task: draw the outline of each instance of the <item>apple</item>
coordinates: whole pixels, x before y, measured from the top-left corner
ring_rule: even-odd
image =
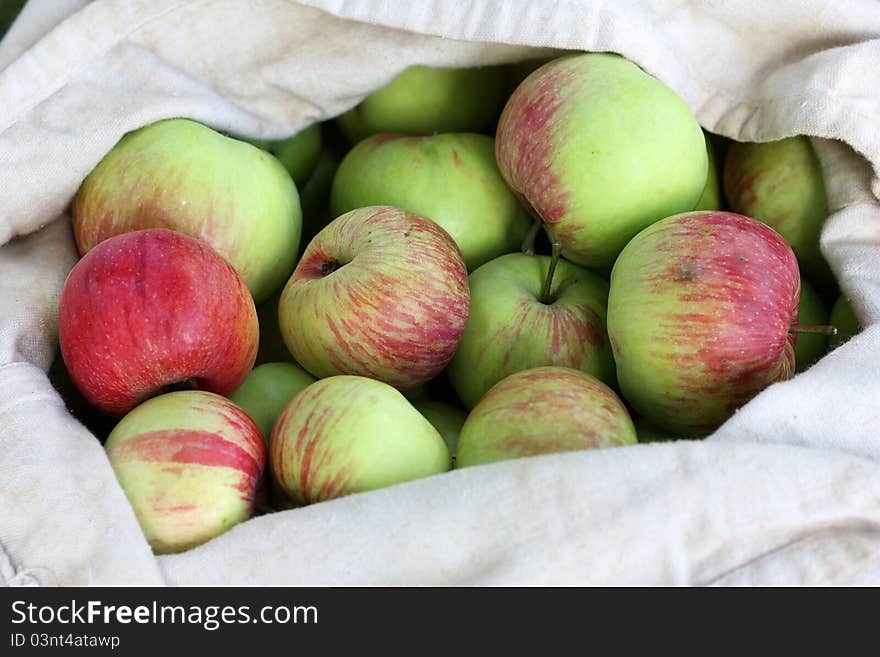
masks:
[[[313,376],[294,363],[288,362],[263,363],[252,370],[239,388],[229,395],[229,399],[245,410],[256,423],[267,442],[273,425],[284,407],[290,399],[316,380]]]
[[[440,434],[447,446],[454,462],[460,432],[468,414],[460,408],[449,403],[432,399],[419,399],[411,402],[416,409],[423,415]]]
[[[337,120],[343,132],[353,144],[369,136],[382,133],[430,134],[444,132],[478,132],[491,127],[497,118],[506,97],[506,72],[504,66],[494,66],[467,68],[442,68],[415,65],[409,67],[387,85],[366,97],[359,105],[340,116]]]
[[[259,345],[255,364],[260,364],[284,361],[291,361],[291,355],[285,344],[280,331],[278,316],[278,310],[282,289],[279,289],[268,299],[256,307],[259,326]]]
[[[201,124],[185,119],[171,119],[157,122],[125,135],[85,179],[76,195],[73,206],[73,231],[80,254],[84,255],[101,242],[113,236],[139,229],[169,228],[205,241],[232,264],[247,285],[258,304],[282,285],[294,267],[301,233],[301,211],[297,189],[286,170],[276,158],[248,143],[226,137]]]
[[[288,172],[299,190],[306,183],[314,171],[322,153],[322,145],[321,124],[315,123],[288,138],[274,141],[270,140],[243,140],[275,156]]]
[[[238,387],[252,367],[257,352],[259,333],[255,306],[245,284],[232,267],[204,242],[167,229],[150,229],[121,234],[101,242],[74,265],[64,285],[59,304],[59,334],[61,353],[71,377],[88,402],[107,414],[121,416],[149,397],[178,388],[197,388],[226,395]]]
[[[448,377],[465,407],[472,408],[489,389],[505,377],[521,370],[548,365],[564,366],[582,370],[612,384],[615,376],[612,353],[606,331],[605,320],[609,283],[597,275],[564,260],[558,260],[555,265],[552,256],[516,254],[504,255],[485,264],[469,276],[471,300],[470,315],[456,352],[447,369]]]
[[[845,296],[840,295],[832,307],[830,315],[830,324],[836,329],[836,333],[828,337],[828,349],[832,350],[839,346],[861,331],[861,325],[853,310],[851,305]]]
[[[769,384],[792,377],[794,369],[794,331],[814,329],[797,325],[800,280],[796,256],[778,233],[761,222],[734,213],[697,211],[669,217],[640,232],[624,249],[612,269],[607,316],[608,332],[616,362],[618,382],[624,397],[637,412],[660,428],[686,437],[708,434]]]
[[[644,418],[635,418],[634,424],[639,443],[664,442],[678,440],[679,436],[664,430],[653,424]]]
[[[270,438],[269,461],[272,474],[281,492],[295,504],[310,504],[354,493],[372,490],[447,471],[450,467],[450,454],[445,442],[438,432],[397,390],[385,383],[364,377],[340,375],[323,379],[309,386],[293,398],[284,409],[275,424]]]
[[[805,325],[822,325],[829,324],[829,314],[822,300],[814,289],[805,279],[801,276],[798,312],[798,323]],[[804,371],[827,352],[829,335],[804,333],[796,335],[795,350],[795,356],[796,372]]]
[[[467,273],[459,249],[446,231],[430,220],[398,208],[386,206],[370,206],[345,213],[326,226],[307,247],[300,262],[283,291],[279,305],[279,324],[284,341],[295,360],[318,379],[337,374],[367,375],[403,390],[418,386],[439,374],[453,356],[467,320],[469,305]]]
[[[747,143],[731,142],[724,163],[724,191],[732,210],[766,223],[783,236],[795,252],[805,276],[816,284],[823,293],[836,287],[833,276],[820,251],[819,240],[822,227],[829,214],[829,209],[821,166],[807,137],[799,136],[766,143]]]
[[[721,189],[721,183],[717,167],[716,158],[714,148],[709,135],[704,133],[706,145],[708,166],[707,180],[703,192],[694,209],[697,210],[718,210],[722,209]]]
[[[331,210],[335,216],[368,205],[392,205],[433,220],[449,233],[458,245],[469,271],[499,255],[518,250],[532,222],[499,173],[494,154],[494,139],[484,135],[462,133],[419,136],[380,134],[363,140],[345,156],[335,176],[331,193]]]
[[[563,256],[577,264],[597,268],[610,267],[623,247],[639,231],[659,219],[695,208],[707,182],[707,152],[703,132],[687,105],[668,87],[619,55],[603,53],[586,53],[561,57],[541,67],[526,78],[511,95],[500,117],[496,138],[496,156],[502,176],[530,211],[541,219],[552,241],[561,243]]]
[[[257,426],[243,410],[224,397],[203,391],[178,391],[152,398],[128,413],[112,431],[105,445],[107,456],[149,543],[156,554],[180,552],[202,544],[252,516],[266,461],[266,446]]]
[[[301,189],[301,199],[303,219],[303,236],[302,245],[303,249],[336,215],[331,214],[330,205],[330,195],[333,181],[342,158],[334,151],[326,147],[322,152],[314,171],[307,182]]]
[[[552,366],[521,371],[507,377],[492,387],[469,414],[460,434],[456,460],[457,467],[465,467],[527,456],[577,450],[593,449],[635,444],[637,440],[634,426],[626,407],[610,388],[594,377],[575,369]]]

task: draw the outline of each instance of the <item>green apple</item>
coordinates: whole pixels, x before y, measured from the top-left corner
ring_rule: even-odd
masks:
[[[454,461],[460,432],[468,414],[462,409],[447,402],[430,399],[412,400],[414,406],[432,425],[440,434],[444,440]]]
[[[646,419],[641,417],[634,420],[634,424],[639,443],[664,442],[676,440],[680,439],[678,435],[665,430],[658,427]]]
[[[585,267],[609,268],[623,247],[642,229],[667,216],[694,209],[706,185],[708,164],[705,136],[687,104],[668,87],[622,57],[605,53],[585,53],[559,58],[543,66],[527,77],[510,97],[502,113],[496,136],[496,155],[501,174],[531,212],[541,218],[552,241],[561,243],[564,257]]]
[[[299,189],[308,181],[314,171],[322,153],[322,145],[321,124],[315,123],[286,139],[274,141],[258,140],[246,140],[250,143],[275,156],[287,170]]]
[[[627,245],[616,262],[611,275],[607,317],[608,333],[613,349],[621,392],[635,411],[663,429],[686,437],[709,434],[766,386],[794,375],[794,340],[800,278],[796,258],[781,236],[763,223],[735,213],[698,211],[665,218],[644,230]]]
[[[309,386],[293,398],[284,409],[275,424],[270,438],[269,459],[272,474],[281,492],[295,504],[310,504],[354,493],[369,491],[447,471],[450,467],[450,453],[441,435],[397,390],[386,384],[369,378],[343,375],[326,378]]]
[[[294,363],[290,362],[263,363],[253,369],[238,389],[229,395],[229,399],[243,409],[253,418],[267,442],[273,425],[284,407],[290,399],[316,380],[313,376]]]
[[[805,325],[824,325],[829,324],[829,313],[820,297],[810,284],[801,276],[800,298],[798,309],[798,323]],[[800,372],[805,370],[825,354],[828,348],[828,335],[804,333],[798,335],[795,344],[795,357],[796,371]]]
[[[637,443],[636,432],[627,409],[614,392],[599,380],[578,370],[560,367],[541,367],[522,371],[503,379],[484,396],[468,416],[460,434],[456,463],[457,467],[465,467],[527,456],[567,451],[603,448]]]
[[[469,68],[438,68],[412,65],[386,86],[366,97],[359,105],[338,118],[339,125],[353,144],[368,136],[381,133],[430,134],[441,132],[478,132],[490,127],[497,118],[506,96],[506,72],[504,66],[493,66]]]
[[[829,210],[821,166],[807,136],[799,136],[766,143],[731,142],[724,163],[723,182],[725,194],[732,210],[768,224],[790,244],[800,263],[803,274],[812,281],[823,294],[835,286],[833,276],[820,251],[819,240],[822,227],[829,214]]]
[[[830,315],[830,323],[837,331],[836,333],[828,338],[829,350],[834,349],[861,331],[861,325],[852,308],[845,296],[841,295],[836,301],[833,306]]]
[[[178,391],[150,399],[127,414],[112,431],[105,445],[107,456],[149,543],[157,554],[185,551],[221,534],[236,524],[251,517],[266,461],[266,445],[256,425],[246,412],[224,397],[203,391]]]
[[[171,119],[157,122],[125,135],[85,179],[76,195],[73,206],[73,231],[80,254],[84,255],[99,243],[115,235],[145,228],[169,228],[207,242],[234,267],[247,285],[257,304],[282,285],[294,267],[301,234],[301,212],[298,192],[289,174],[276,158],[248,143],[226,137],[201,124],[185,119]]]
[[[605,323],[609,283],[596,274],[564,260],[560,260],[551,275],[552,257],[515,253],[501,256],[483,265],[469,276],[471,303],[470,315],[456,352],[447,369],[449,379],[466,408],[472,408],[491,387],[507,376],[521,370],[548,365],[564,366],[582,370],[608,383],[614,382],[614,363]],[[545,292],[548,275],[552,278]]]
[[[330,195],[333,182],[342,158],[329,148],[325,148],[322,152],[315,169],[309,179],[301,189],[301,198],[303,218],[303,229],[302,250],[334,217],[330,208]]]
[[[449,233],[458,245],[469,271],[499,255],[518,250],[532,222],[500,175],[495,159],[493,138],[483,135],[464,133],[427,136],[376,135],[361,142],[345,156],[335,176],[331,193],[331,210],[335,217],[356,208],[373,205],[389,205],[399,207],[433,220]]]
[[[694,209],[697,210],[719,210],[722,208],[721,189],[721,183],[717,167],[716,160],[715,151],[709,135],[704,133],[706,141],[706,147],[708,159],[708,169],[706,185],[701,196]]]

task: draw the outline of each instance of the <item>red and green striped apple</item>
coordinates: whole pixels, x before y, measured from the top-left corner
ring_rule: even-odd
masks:
[[[274,427],[270,438],[269,459],[272,475],[280,490],[295,505],[315,503],[350,494],[372,490],[447,471],[450,467],[450,453],[440,433],[394,388],[377,380],[355,376],[333,376],[314,383],[294,397],[283,410]]]
[[[604,53],[583,53],[559,58],[537,69],[517,87],[501,114],[496,137],[496,154],[501,174],[527,207],[542,220],[552,241],[561,243],[564,257],[586,267],[609,268],[622,248],[639,231],[657,220],[695,208],[707,182],[707,152],[703,133],[687,104],[665,85],[619,55]]]
[[[559,260],[551,272],[552,257],[517,253],[504,255],[485,264],[472,273],[469,278],[471,301],[470,315],[457,350],[447,369],[448,377],[466,408],[472,408],[491,387],[510,374],[534,367],[556,365],[580,369],[607,382],[614,382],[614,365],[605,325],[608,283],[598,275],[564,260]],[[552,277],[548,289],[544,289],[548,276]]]
[[[182,232],[207,242],[235,268],[259,304],[282,285],[294,267],[301,233],[301,209],[296,187],[287,171],[276,158],[248,143],[226,137],[201,124],[185,119],[170,119],[151,124],[124,136],[85,179],[76,195],[73,206],[73,229],[79,252],[83,255],[105,239],[138,229],[167,228]]]
[[[456,467],[463,467],[534,455],[636,444],[636,432],[628,411],[621,400],[610,388],[594,377],[573,368],[550,366],[524,370],[505,378],[490,389],[470,413],[461,431],[456,457]]]
[[[383,381],[403,390],[415,387],[437,376],[452,358],[467,320],[469,307],[467,273],[459,249],[446,231],[430,220],[398,208],[373,205],[344,214],[325,227],[308,246],[282,294],[279,306],[279,324],[284,341],[296,361],[318,378],[339,374],[361,375]]]
[[[59,340],[64,363],[77,387],[91,404],[107,414],[122,415],[149,397],[178,388],[197,388],[225,395],[236,389],[253,366],[258,347],[259,331],[254,303],[245,284],[232,267],[204,242],[167,229],[150,229],[126,233],[107,239],[88,252],[72,269],[63,287],[59,307]]]
[[[266,461],[266,446],[258,428],[250,417],[232,402],[218,395],[200,391],[178,391],[153,398],[137,407],[123,418],[111,433],[105,445],[108,458],[148,541],[156,553],[173,553],[187,550],[221,534],[251,516]]]
[[[666,218],[644,230],[627,245],[615,263],[611,277],[607,321],[621,392],[637,412],[661,428],[682,435],[695,436],[710,433],[746,402],[771,383],[789,378],[794,372],[794,349],[800,282],[797,259],[781,236],[763,223],[729,212],[692,212]]]
[[[427,136],[377,135],[360,142],[345,156],[335,176],[331,194],[331,208],[335,215],[369,205],[392,205],[433,220],[449,233],[458,245],[469,271],[493,258],[519,249],[531,222],[528,216],[499,173],[492,138],[485,135],[462,133]]]

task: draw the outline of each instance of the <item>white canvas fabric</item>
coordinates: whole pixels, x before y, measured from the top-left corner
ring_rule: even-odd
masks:
[[[880,6],[872,0],[793,0],[770,3],[684,3],[673,0],[517,2],[496,0],[389,2],[362,0],[94,0],[32,0],[0,46],[0,456],[0,583],[42,585],[146,584],[163,585],[529,584],[770,585],[880,584],[880,310]],[[276,138],[342,112],[413,64],[457,66],[511,62],[537,55],[536,47],[621,52],[683,96],[705,128],[733,139],[765,141],[803,133],[815,138],[834,212],[823,231],[822,248],[866,330],[793,380],[769,387],[707,439],[530,458],[457,471],[390,488],[252,519],[198,548],[176,556],[153,557],[97,440],[68,414],[45,374],[57,345],[57,302],[64,279],[77,258],[65,212],[81,180],[125,132],[162,118],[185,116],[242,136]]]

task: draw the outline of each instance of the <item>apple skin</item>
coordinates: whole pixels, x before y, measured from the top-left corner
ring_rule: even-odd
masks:
[[[229,399],[248,413],[258,426],[267,443],[274,423],[289,400],[308,386],[317,380],[296,364],[289,362],[262,363],[253,369],[238,389],[229,395]]]
[[[447,369],[447,374],[464,406],[471,409],[489,389],[505,377],[521,370],[550,365],[564,366],[582,370],[613,385],[615,374],[613,358],[606,331],[605,319],[609,286],[600,276],[564,260],[559,261],[553,279],[551,304],[543,304],[540,299],[551,257],[515,253],[501,256],[478,268],[469,277],[471,300],[470,315],[457,350]]]
[[[167,229],[150,229],[123,234],[104,241],[86,254],[72,269],[63,288],[59,305],[59,335],[62,357],[73,381],[89,403],[108,414],[120,416],[148,398],[166,391],[166,386],[202,389],[225,395],[236,389],[251,369],[257,352],[259,333],[255,306],[246,286],[234,269],[205,243]]]
[[[512,94],[501,115],[496,136],[496,154],[501,174],[530,211],[541,218],[551,239],[560,243],[565,257],[576,264],[600,269],[610,267],[625,244],[642,229],[659,219],[695,208],[707,181],[707,153],[703,132],[687,105],[670,89],[621,56],[603,53],[587,53],[562,57],[542,66],[526,78]]]
[[[251,517],[266,463],[266,446],[257,426],[245,412],[230,401],[218,395],[201,391],[177,391],[148,400],[125,416],[110,434],[105,445],[107,456],[149,542],[156,554],[180,552],[199,545]]]
[[[467,68],[437,68],[416,65],[409,67],[387,85],[366,97],[359,105],[340,116],[337,120],[342,131],[353,144],[369,136],[381,133],[428,134],[450,132],[478,132],[491,127],[498,116],[506,98],[506,69],[502,66],[494,66]]]
[[[318,379],[342,373],[375,378],[403,390],[415,387],[437,376],[453,356],[469,314],[469,293],[466,269],[458,248],[450,236],[433,221],[392,206],[367,206],[342,215],[325,227],[308,246],[284,290],[279,304],[279,325],[284,341],[296,361]]]
[[[466,467],[527,456],[577,450],[594,449],[634,444],[637,440],[634,425],[624,404],[611,389],[594,377],[575,369],[552,366],[521,371],[502,380],[487,393],[470,413],[461,431],[456,458],[456,467]]]
[[[430,399],[421,399],[410,402],[423,415],[440,434],[444,440],[454,461],[461,429],[467,417],[467,412],[456,406],[442,401]]]
[[[829,325],[829,313],[815,289],[801,276],[798,310],[798,323],[802,325]],[[802,372],[813,364],[827,352],[828,346],[828,337],[821,334],[802,333],[797,335],[795,346],[795,356],[796,372]]]
[[[635,410],[662,429],[684,436],[698,436],[710,433],[753,396],[772,383],[790,378],[794,371],[794,335],[788,331],[796,323],[800,279],[795,255],[779,234],[761,222],[729,212],[693,212],[669,217],[647,228],[626,246],[612,269],[608,306],[607,325],[617,367],[617,378],[624,397]]]
[[[795,252],[805,277],[814,282],[823,293],[837,286],[833,276],[820,251],[819,239],[822,227],[829,214],[829,209],[821,166],[807,137],[800,136],[767,143],[753,143],[731,142],[725,158],[723,176],[724,191],[732,210],[766,223],[783,236]]]
[[[85,179],[77,193],[73,206],[73,231],[81,256],[107,238],[138,229],[169,228],[205,241],[230,262],[246,283],[257,304],[282,285],[294,267],[301,234],[301,209],[296,187],[286,170],[276,158],[248,143],[226,137],[201,124],[185,119],[171,119],[155,123],[125,135]]]
[[[318,122],[285,139],[279,140],[243,140],[275,156],[288,172],[300,191],[314,171],[322,153],[322,141],[321,126]]]
[[[711,139],[708,134],[704,133],[706,144],[708,167],[706,184],[702,194],[695,207],[694,210],[722,210],[721,186],[721,182],[717,166],[717,161],[714,148]]]
[[[381,382],[363,377],[341,375],[321,380],[311,385],[294,397],[283,410],[274,427],[270,438],[269,461],[272,474],[281,492],[295,505],[310,504],[354,493],[377,489],[447,471],[450,467],[450,454],[445,442],[435,428],[394,388]]]
[[[840,295],[832,307],[830,314],[830,324],[837,329],[837,334],[828,337],[828,347],[829,351],[834,349],[842,344],[861,331],[861,325],[852,308],[845,296]]]
[[[331,193],[331,209],[336,216],[357,208],[372,205],[392,205],[433,220],[448,232],[458,245],[469,271],[497,256],[518,250],[532,222],[499,173],[495,157],[494,140],[488,136],[468,133],[426,136],[376,135],[361,142],[345,156],[336,174]]]

